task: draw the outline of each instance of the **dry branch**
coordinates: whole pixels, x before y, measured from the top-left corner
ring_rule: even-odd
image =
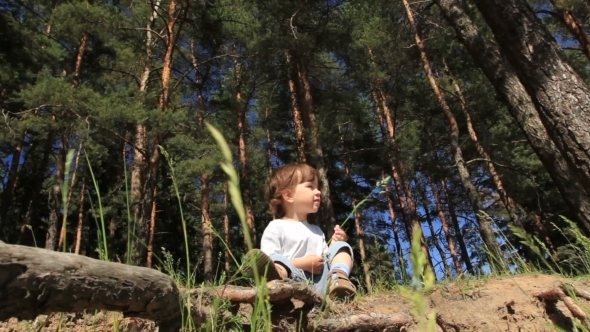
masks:
[[[372,313],[368,314],[359,314],[349,315],[345,317],[325,319],[315,326],[314,331],[325,331],[336,332],[353,330],[356,331],[364,331],[381,330],[386,329],[390,331],[399,331],[403,327],[413,324],[414,321],[412,316],[406,313],[399,313],[388,315],[376,313]]]
[[[581,321],[584,326],[588,329],[590,329],[590,321],[587,314],[576,304],[572,298],[566,295],[564,289],[560,288],[555,288],[541,293],[535,294],[535,297],[545,301],[554,302],[561,300],[566,306],[570,311],[572,315]]]
[[[320,294],[314,291],[304,283],[295,282],[287,279],[282,281],[274,280],[268,283],[266,294],[270,302],[280,302],[291,299],[296,299],[310,305],[322,304],[323,300]],[[254,303],[259,293],[257,288],[244,287],[230,285],[207,289],[194,289],[189,292],[193,298],[204,295],[223,298],[233,302],[246,303]]]

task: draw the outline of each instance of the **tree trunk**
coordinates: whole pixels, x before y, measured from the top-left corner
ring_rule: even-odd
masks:
[[[426,194],[426,191],[421,188],[419,181],[419,179],[416,179],[415,182],[416,189],[421,196],[422,204],[424,211],[425,216],[431,235],[432,242],[437,250],[441,259],[443,265],[445,276],[448,277],[451,275],[449,267],[447,261],[446,254],[439,241],[435,230],[433,224],[429,206],[429,201]]]
[[[400,270],[403,281],[407,280],[406,265],[401,244],[399,237],[395,214],[395,205],[392,192],[391,193],[388,185],[385,185],[385,190],[387,197],[388,205],[388,209],[391,221],[392,228],[396,250],[397,255],[400,266]]]
[[[243,204],[246,212],[246,222],[249,228],[249,235],[250,233],[252,243],[257,243],[256,234],[254,214],[252,208],[252,204],[249,181],[247,170],[246,127],[246,112],[248,105],[248,101],[243,105],[241,93],[241,68],[235,59],[234,61],[234,66],[236,78],[236,97],[238,116],[238,136],[239,158],[239,178],[240,188],[243,200]]]
[[[534,12],[524,0],[476,0],[475,3],[487,23],[493,32],[502,52],[514,68],[517,75],[534,103],[547,132],[566,161],[570,172],[575,176],[585,190],[586,195],[590,194],[590,90],[584,81],[566,60],[562,50],[548,30],[536,16]],[[590,235],[590,225],[585,225],[586,230]]]
[[[58,223],[60,218],[62,205],[62,193],[64,181],[66,157],[68,148],[67,134],[63,133],[60,138],[59,149],[56,162],[56,166],[55,181],[50,191],[50,212],[48,220],[45,248],[56,251],[59,237],[58,232]]]
[[[324,153],[319,139],[320,131],[317,123],[315,109],[313,102],[311,91],[311,87],[307,72],[307,65],[303,56],[291,51],[291,57],[297,76],[296,84],[297,98],[301,107],[304,130],[309,134],[305,142],[308,144],[310,153],[308,162],[317,169],[321,191],[321,197],[322,205],[320,209],[321,222],[326,230],[332,230],[336,224],[331,198],[327,167],[324,160]]]
[[[288,51],[286,54],[287,64],[289,68],[289,73],[288,84],[291,103],[294,121],[294,126],[297,145],[297,152],[300,163],[304,163],[307,161],[306,156],[305,141],[303,123],[301,110],[299,106],[298,100],[298,94],[295,82],[296,73],[294,71],[295,66],[292,62],[291,56]]]
[[[154,243],[155,233],[157,209],[157,204],[155,198],[157,194],[157,189],[155,186],[152,193],[152,203],[150,215],[149,235],[148,236],[147,246],[146,267],[151,268],[153,263],[152,261],[153,257]]]
[[[502,252],[495,236],[490,220],[483,213],[483,207],[478,193],[476,188],[471,181],[470,175],[463,157],[459,144],[459,129],[455,118],[442,93],[439,88],[432,72],[431,66],[426,54],[424,45],[416,26],[412,10],[406,0],[402,0],[406,11],[407,16],[414,31],[414,35],[426,75],[436,97],[442,109],[450,129],[450,145],[460,178],[467,192],[468,197],[478,222],[480,234],[484,243],[487,248],[487,255],[491,263],[501,270],[506,268]]]
[[[461,251],[461,255],[462,259],[466,266],[467,270],[471,275],[475,275],[475,271],[471,262],[467,248],[461,229],[452,198],[445,179],[443,178],[441,181],[442,188],[444,192],[446,200],[447,205],[453,226],[456,240],[458,241]]]
[[[580,24],[576,18],[573,12],[566,9],[559,5],[556,0],[549,0],[553,6],[558,12],[560,16],[560,19],[572,36],[577,40],[581,47],[582,51],[586,57],[590,60],[590,40],[584,29]]]
[[[127,257],[132,256],[131,263],[135,265],[143,265],[144,259],[147,259],[147,250],[146,245],[148,238],[149,231],[148,216],[148,208],[152,207],[147,194],[149,189],[147,185],[148,157],[148,137],[147,128],[145,124],[138,122],[135,127],[133,151],[133,166],[131,170],[131,208],[135,225],[133,234],[130,234],[131,240],[130,252],[127,253]],[[152,29],[157,15],[161,0],[156,0],[152,9],[152,13],[146,27],[146,43],[145,41],[146,52],[144,60],[144,67],[140,77],[139,90],[143,99],[147,93],[148,84],[152,65],[153,43]]]
[[[75,89],[79,84],[80,80],[80,75],[82,64],[83,57],[85,52],[88,40],[88,36],[87,32],[83,32],[80,41],[77,53],[76,58],[73,75],[72,85]]]
[[[0,299],[0,320],[5,320],[11,317],[17,317],[21,319],[35,319],[38,315],[56,312],[82,312],[90,309],[123,311],[126,315],[151,319],[164,323],[179,325],[181,321],[180,301],[177,287],[169,277],[156,270],[97,260],[80,255],[65,253],[58,253],[46,250],[22,246],[4,244],[0,241],[0,268],[3,272],[0,292],[4,294]]]
[[[454,265],[456,271],[458,276],[462,276],[463,272],[459,256],[456,250],[454,240],[450,231],[449,225],[446,216],[444,212],[442,203],[439,195],[438,188],[432,180],[433,179],[429,179],[430,184],[436,204],[438,212],[438,214],[447,243]]]
[[[273,153],[273,148],[274,144],[271,135],[269,120],[268,121],[269,115],[269,107],[265,107],[265,126],[267,145],[267,154],[268,162],[269,174],[272,173],[273,168],[274,164],[273,159],[273,155],[276,159],[276,148],[274,154]]]
[[[65,216],[67,216],[69,212],[68,211],[70,206],[72,195],[76,180],[77,176],[77,172],[79,164],[79,160],[81,153],[83,144],[80,142],[74,161],[72,176],[70,180],[68,194],[65,207],[64,208],[64,212],[65,214],[63,220],[62,226],[57,247],[61,249],[62,245],[67,238],[67,219]]]
[[[175,28],[179,18],[177,14],[177,0],[170,0],[165,27],[166,32],[165,47],[161,77],[161,90],[158,105],[161,112],[165,112],[169,103],[170,93],[170,82],[173,58],[173,54],[176,47],[176,42],[178,34]],[[150,193],[150,199],[147,201],[151,209],[149,227],[147,239],[148,248],[144,252],[147,262],[148,256],[152,255],[151,251],[149,247],[154,240],[156,226],[157,208],[157,196],[158,170],[160,166],[161,157],[159,146],[164,143],[164,138],[160,135],[156,135],[153,140],[148,166],[148,181]]]
[[[205,280],[212,280],[213,276],[213,232],[212,234],[213,227],[209,212],[210,205],[209,200],[210,189],[209,188],[209,178],[208,171],[204,170],[201,174],[201,200],[200,204],[201,210],[201,229],[203,240],[202,245],[203,253],[204,276]],[[204,121],[205,115],[205,100],[203,94],[203,83],[201,80],[197,86],[197,119],[199,127],[205,129],[205,125]],[[191,51],[191,60],[195,74],[198,73],[198,62],[195,53]],[[229,261],[226,261],[226,268],[229,269]],[[227,217],[227,203],[226,201],[225,214]],[[195,48],[191,40],[191,50]],[[225,193],[224,199],[227,199],[227,193]],[[225,245],[229,245],[228,241]]]
[[[80,247],[83,235],[83,229],[85,210],[84,206],[85,202],[86,177],[85,173],[81,180],[80,197],[79,207],[78,214],[78,221],[76,229],[75,246],[74,253],[79,255],[80,251]]]
[[[14,195],[15,190],[17,186],[18,170],[20,162],[22,150],[23,140],[22,138],[18,140],[13,152],[12,155],[11,165],[8,174],[8,180],[6,184],[3,189],[2,203],[0,206],[0,229],[2,229],[7,223],[8,212],[10,209]]]
[[[224,212],[223,216],[224,238],[225,245],[224,254],[225,271],[228,275],[230,272],[230,251],[229,247],[230,243],[230,228],[229,221],[228,198],[228,186],[227,181],[224,181],[223,188],[223,196]]]
[[[204,277],[206,281],[212,280],[214,276],[213,273],[213,240],[212,227],[209,212],[209,178],[207,172],[203,172],[201,176],[201,193],[202,231],[203,237]]]
[[[449,68],[447,62],[443,59],[444,68],[451,80],[457,97],[460,102],[460,106],[466,121],[468,132],[472,141],[473,141],[479,154],[483,159],[488,161],[487,164],[489,172],[496,187],[498,193],[513,223],[522,229],[522,221],[519,215],[515,202],[508,194],[505,189],[502,181],[492,161],[491,157],[479,140],[473,124],[472,117],[469,109],[467,106],[466,100],[458,83]]]
[[[496,45],[484,39],[479,33],[477,27],[465,12],[460,1],[456,0],[435,0],[444,16],[455,30],[458,38],[463,44],[494,87],[497,93],[506,103],[509,111],[521,128],[526,137],[561,193],[565,201],[576,216],[581,228],[588,233],[590,229],[590,197],[580,183],[569,169],[569,165],[549,136],[543,124],[534,104],[517,75],[515,70],[499,52]],[[539,68],[545,68],[542,64]]]

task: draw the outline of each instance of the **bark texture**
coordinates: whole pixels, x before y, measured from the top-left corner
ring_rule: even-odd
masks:
[[[162,273],[152,269],[135,267],[92,259],[81,255],[55,252],[48,250],[16,245],[10,245],[0,242],[0,315],[0,320],[16,317],[20,319],[33,319],[39,315],[54,312],[80,312],[91,309],[119,311],[128,316],[145,318],[164,323],[179,321],[180,309],[178,289],[169,277]]]
[[[569,170],[582,185],[586,193],[590,195],[590,89],[566,59],[561,48],[548,30],[536,16],[531,7],[524,0],[476,0],[475,3],[487,23],[493,32],[502,52],[511,64],[534,104],[547,132],[567,163]]]
[[[586,232],[590,232],[590,196],[581,184],[570,170],[570,166],[558,147],[550,137],[536,109],[537,105],[533,101],[520,81],[515,69],[499,51],[497,45],[485,39],[478,31],[477,27],[466,13],[461,2],[457,0],[435,0],[443,15],[454,29],[459,39],[494,87],[498,95],[507,105],[509,111],[520,127],[537,155],[552,178],[572,212],[575,214],[580,225]],[[541,65],[538,70],[546,66]],[[524,44],[520,40],[518,44]]]

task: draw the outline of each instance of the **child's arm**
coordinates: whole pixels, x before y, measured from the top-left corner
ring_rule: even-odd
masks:
[[[340,225],[336,225],[334,228],[334,233],[331,240],[330,246],[334,244],[334,243],[338,241],[342,241],[346,242],[348,239],[348,237],[345,231],[341,229]]]
[[[324,265],[324,258],[319,256],[311,254],[313,255],[308,255],[304,257],[291,259],[291,263],[296,267],[303,270],[314,274],[318,274],[322,272]]]

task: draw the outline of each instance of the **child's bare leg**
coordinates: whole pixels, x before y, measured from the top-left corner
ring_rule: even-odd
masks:
[[[332,260],[330,264],[331,266],[335,266],[338,264],[343,264],[347,267],[348,267],[349,271],[352,270],[353,263],[352,258],[350,254],[346,248],[341,248],[337,253]]]
[[[329,293],[332,297],[343,299],[356,295],[356,287],[352,284],[348,278],[351,272],[353,264],[352,256],[349,248],[345,247],[338,250],[336,254],[330,263],[330,272],[328,273]]]
[[[274,263],[274,264],[276,268],[279,273],[279,274],[283,279],[288,278],[288,272],[286,268],[281,264],[277,263]]]

